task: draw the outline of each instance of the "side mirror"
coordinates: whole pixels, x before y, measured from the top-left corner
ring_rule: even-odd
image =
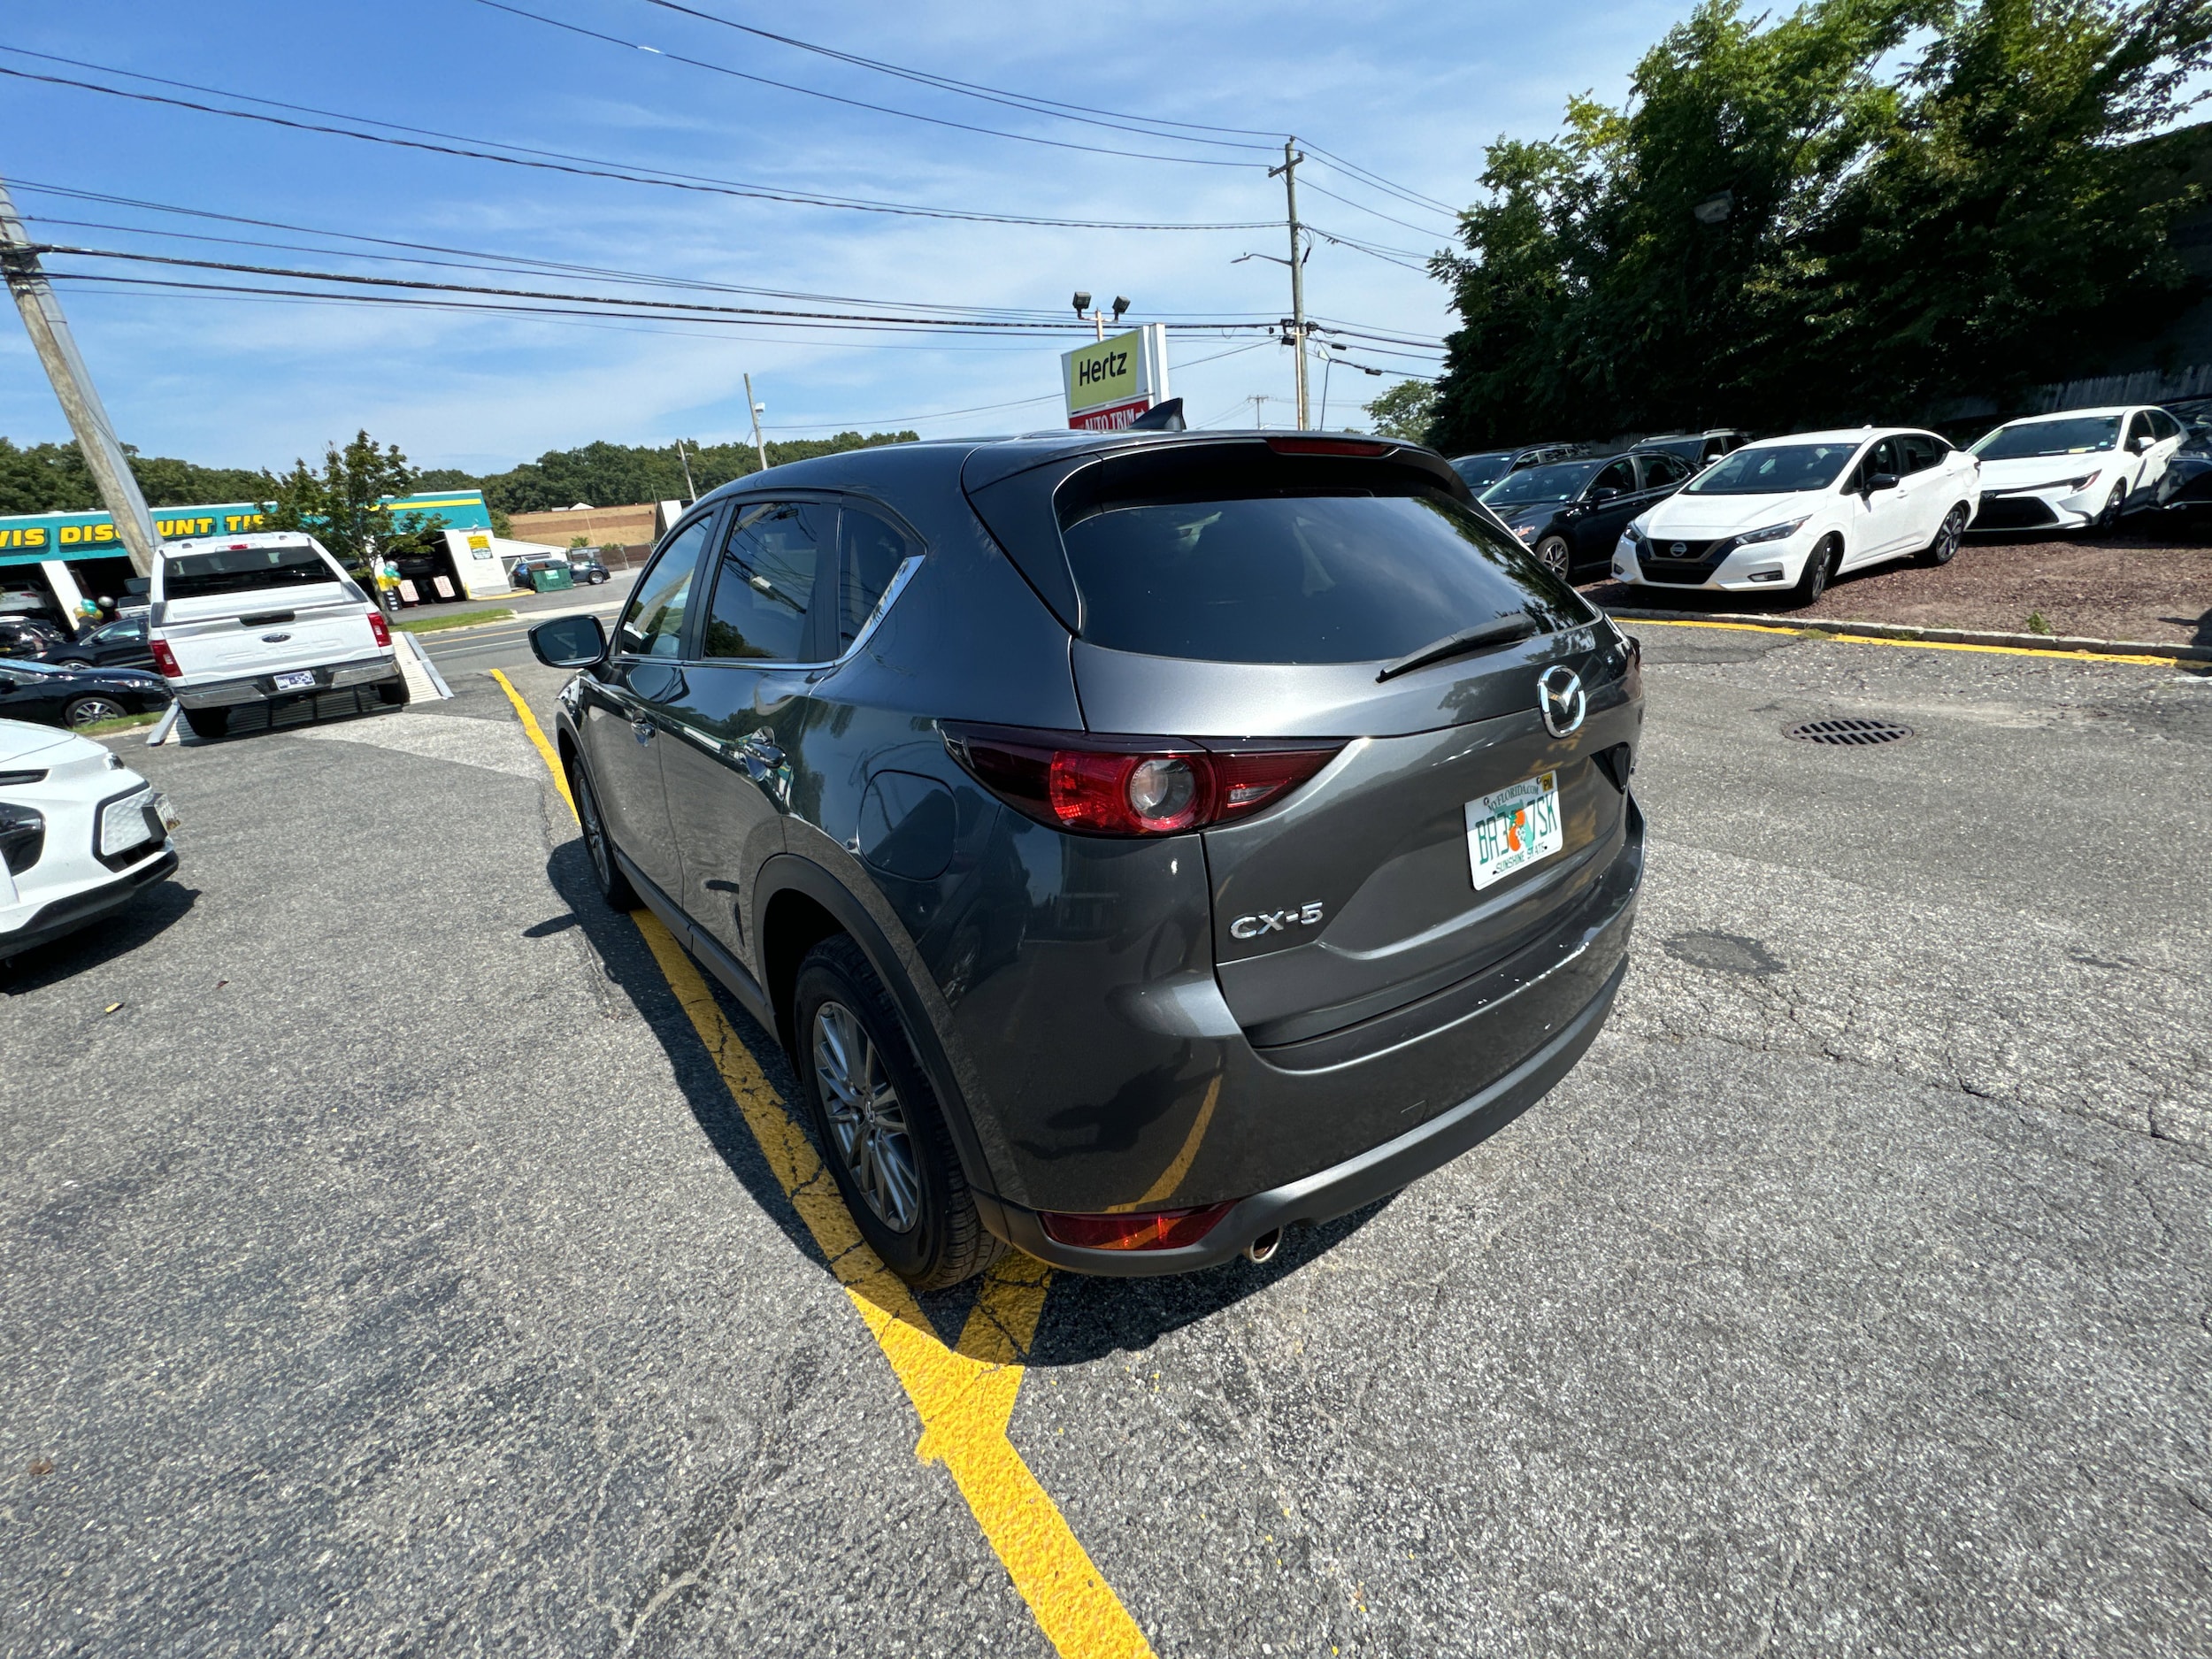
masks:
[[[1594,504],[1615,499],[1624,492],[1614,487],[1600,487],[1591,492],[1590,500]]]
[[[1867,494],[1897,488],[1900,480],[1897,475],[1886,472],[1876,472],[1866,478],[1865,489]]]
[[[607,635],[597,616],[576,615],[555,618],[531,628],[528,638],[534,653],[541,663],[555,668],[572,669],[588,666],[603,660],[607,653]]]
[[[2131,440],[2129,446],[2131,452],[2138,454],[2145,453],[2153,446],[2154,440],[2147,434],[2139,434]]]

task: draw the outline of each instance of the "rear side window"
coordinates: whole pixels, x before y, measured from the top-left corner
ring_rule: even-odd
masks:
[[[1063,528],[1063,538],[1082,603],[1082,638],[1102,648],[1163,657],[1240,663],[1342,663],[1395,659],[1454,632],[1513,613],[1530,613],[1546,631],[1584,624],[1589,616],[1575,595],[1534,564],[1519,546],[1440,489],[1407,486],[1398,494],[1280,492],[1171,500],[1095,500]]]
[[[834,623],[835,641],[824,642],[824,657],[840,656],[855,640],[878,605],[901,565],[918,550],[891,525],[868,513],[847,507],[841,514],[839,534],[839,601]]]
[[[1687,464],[1671,453],[1655,453],[1643,457],[1647,488],[1663,488],[1680,482],[1690,475],[1691,469]]]
[[[164,556],[161,567],[165,601],[215,596],[270,588],[337,583],[342,578],[313,547],[303,545],[215,549],[205,552]]]
[[[1908,474],[1934,468],[1941,460],[1942,449],[1937,441],[1919,434],[1907,434],[1897,441],[1902,455],[1904,470]]]

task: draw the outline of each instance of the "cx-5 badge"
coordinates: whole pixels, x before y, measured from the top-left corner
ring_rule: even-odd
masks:
[[[1539,710],[1547,731],[1555,738],[1564,738],[1578,730],[1586,715],[1586,696],[1578,674],[1561,664],[1554,664],[1540,676],[1537,684]]]
[[[1240,916],[1232,923],[1230,929],[1233,937],[1240,940],[1253,939],[1272,931],[1285,931],[1287,924],[1318,925],[1323,919],[1324,907],[1321,902],[1310,902],[1302,906],[1273,912]]]

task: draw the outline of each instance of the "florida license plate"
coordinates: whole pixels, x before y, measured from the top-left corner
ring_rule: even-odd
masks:
[[[312,689],[316,683],[315,676],[311,670],[275,674],[273,678],[274,688],[278,691],[308,689]]]
[[[1479,890],[1526,866],[1559,851],[1563,844],[1555,772],[1548,772],[1466,803],[1464,810],[1474,887]]]

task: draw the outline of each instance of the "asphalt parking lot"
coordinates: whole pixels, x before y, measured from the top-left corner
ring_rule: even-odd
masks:
[[[122,925],[0,969],[0,1652],[1070,1655],[1233,1655],[2200,1654],[2212,1648],[2212,679],[2162,668],[1645,624],[1650,722],[1638,781],[1655,849],[1633,965],[1611,1026],[1561,1088],[1494,1140],[1391,1201],[1287,1243],[1275,1262],[1170,1281],[1053,1279],[1019,1370],[961,1372],[1010,1409],[1003,1436],[1048,1503],[987,1534],[1010,1499],[921,1432],[917,1376],[994,1308],[973,1290],[896,1310],[823,1236],[787,1142],[761,1147],[788,1069],[733,1007],[685,1005],[638,925],[596,902],[570,816],[489,666],[542,711],[558,682],[506,638],[434,641],[453,702],[203,746],[117,745],[182,811],[182,868]],[[1841,713],[1903,721],[1909,741],[1832,749],[1784,739],[1786,723]],[[1055,1525],[1076,1540],[1097,1584],[1050,1578]]]

